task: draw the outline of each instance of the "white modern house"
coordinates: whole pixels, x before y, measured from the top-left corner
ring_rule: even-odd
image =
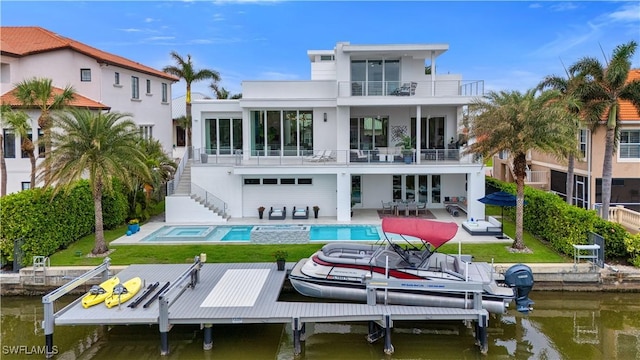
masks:
[[[73,86],[77,95],[71,106],[85,107],[99,111],[113,111],[132,114],[131,119],[138,125],[143,136],[158,139],[163,145],[165,151],[169,154],[175,142],[171,110],[171,85],[179,79],[171,75],[117,55],[111,54],[39,27],[0,27],[0,101],[13,107],[27,111],[32,120],[32,140],[37,141],[43,132],[38,127],[37,120],[40,113],[37,109],[22,108],[12,93],[17,83],[34,77],[51,79],[56,92],[69,85]],[[7,193],[19,191],[29,186],[30,170],[29,160],[20,150],[21,140],[9,129],[2,129],[4,137],[4,154],[7,166]]]
[[[381,209],[383,202],[412,199],[427,204],[427,208],[443,208],[449,203],[457,203],[466,210],[467,218],[484,218],[484,205],[474,200],[485,195],[485,175],[482,163],[470,155],[462,155],[463,147],[458,141],[462,128],[463,109],[475,97],[483,95],[483,81],[464,81],[461,75],[437,74],[437,60],[448,48],[447,44],[371,45],[356,45],[341,41],[333,50],[311,50],[307,52],[311,67],[311,79],[306,81],[244,81],[242,85],[243,98],[238,100],[192,100],[194,161],[190,169],[191,193],[216,204],[217,211],[234,218],[257,218],[257,207],[286,207],[289,219],[293,207],[320,207],[319,216],[349,222],[352,208]],[[213,221],[193,199],[183,196],[170,196],[167,200],[167,222]],[[407,135],[411,140],[411,149],[405,154],[398,145]]]

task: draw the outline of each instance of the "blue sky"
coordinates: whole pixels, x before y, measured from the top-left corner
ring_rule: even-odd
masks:
[[[101,49],[159,69],[173,63],[168,53],[175,51],[182,55],[191,54],[196,68],[215,69],[221,73],[223,86],[233,93],[240,92],[242,80],[306,80],[310,78],[310,66],[306,51],[332,49],[338,41],[348,41],[354,44],[426,43],[449,43],[449,50],[438,59],[438,72],[462,74],[464,80],[485,80],[485,90],[525,90],[535,86],[546,74],[564,75],[563,63],[568,66],[582,57],[591,56],[603,61],[617,45],[633,40],[640,43],[640,1],[603,2],[589,1],[567,2],[545,1],[489,2],[485,1],[455,2],[411,1],[333,1],[329,2],[228,0],[212,1],[4,1],[0,3],[1,22],[3,26],[40,26],[62,35]],[[207,81],[194,84],[193,89],[211,95]],[[184,83],[173,85],[173,97],[185,94]],[[633,67],[640,68],[640,50],[633,57]]]

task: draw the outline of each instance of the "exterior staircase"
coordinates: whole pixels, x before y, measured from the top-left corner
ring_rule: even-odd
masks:
[[[167,200],[171,202],[179,198],[182,203],[180,209],[188,216],[190,211],[184,208],[184,204],[185,198],[189,197],[193,207],[192,211],[199,213],[193,215],[197,218],[205,221],[224,222],[228,221],[229,217],[226,213],[226,204],[219,199],[197,186],[192,184],[191,179],[191,172],[192,160],[188,160],[185,164],[184,168],[172,195]],[[189,221],[190,220],[174,220],[179,222]],[[204,210],[210,214],[208,215],[201,210]]]

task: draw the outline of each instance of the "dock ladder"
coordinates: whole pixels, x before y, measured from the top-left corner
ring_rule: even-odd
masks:
[[[50,261],[49,257],[43,256],[33,256],[33,284],[39,284],[46,285],[47,267],[50,267]]]

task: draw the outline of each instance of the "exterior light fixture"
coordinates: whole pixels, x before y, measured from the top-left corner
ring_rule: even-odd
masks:
[[[327,122],[327,114],[325,111],[324,116],[324,122]]]

